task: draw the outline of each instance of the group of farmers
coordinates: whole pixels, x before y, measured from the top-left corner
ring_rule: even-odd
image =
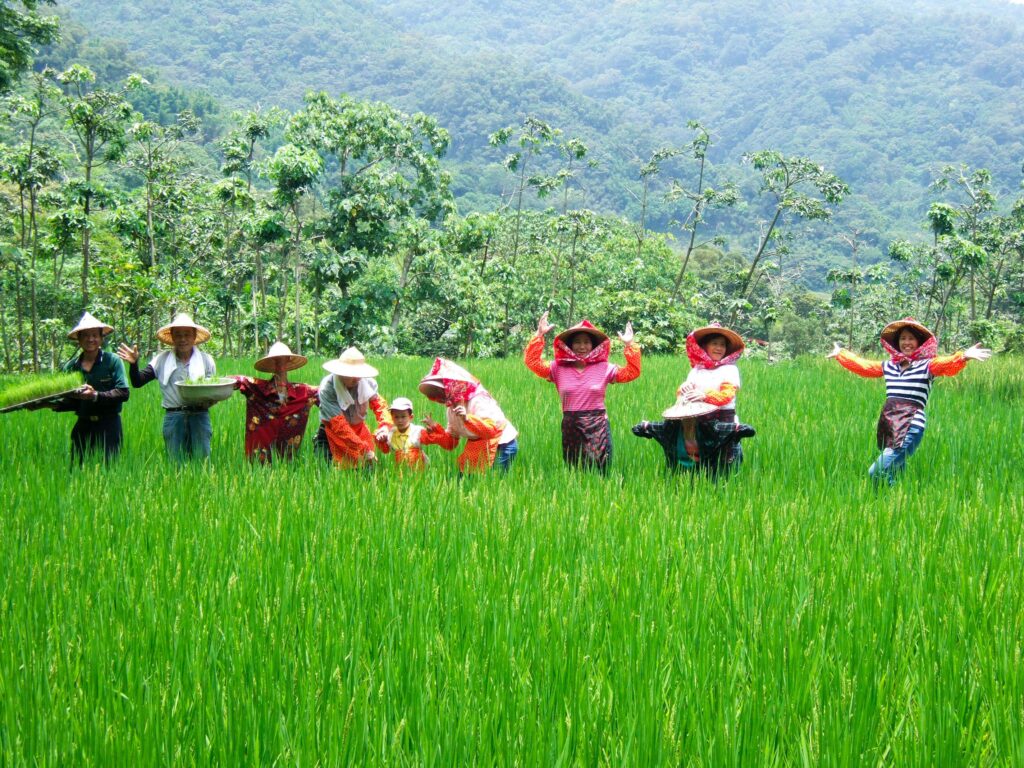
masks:
[[[317,387],[289,381],[288,373],[308,363],[279,341],[254,366],[271,378],[230,377],[246,399],[245,452],[251,460],[265,463],[294,457],[300,448],[312,407],[319,407],[320,426],[313,440],[315,454],[341,468],[373,466],[381,454],[391,454],[397,466],[420,470],[429,460],[425,447],[435,445],[450,451],[465,441],[458,463],[460,473],[508,470],[518,452],[517,430],[482,383],[464,368],[438,357],[417,387],[429,400],[446,406],[445,426],[428,417],[420,425],[413,422],[413,403],[406,397],[396,397],[390,405],[379,393],[376,370],[354,346],[322,365],[326,372]],[[80,463],[87,451],[102,450],[108,459],[119,452],[122,433],[120,413],[130,389],[158,381],[164,410],[163,435],[168,453],[175,458],[210,456],[210,402],[183,401],[179,385],[215,377],[215,361],[200,347],[212,334],[183,313],[155,333],[165,347],[140,370],[138,346],[120,345],[115,355],[103,349],[103,339],[114,330],[87,312],[68,335],[81,349],[64,369],[83,373],[85,385],[49,407],[78,414],[72,433],[72,457]],[[737,362],[746,347],[737,332],[713,323],[690,332],[686,349],[691,369],[662,421],[635,424],[633,434],[658,441],[671,470],[701,470],[714,475],[735,469],[743,459],[740,441],[755,432],[736,418],[736,398],[741,385]],[[553,329],[545,312],[524,351],[524,364],[539,377],[554,384],[562,403],[562,455],[566,464],[606,472],[613,452],[605,399],[608,385],[633,381],[641,375],[641,352],[630,324],[618,335],[624,346],[625,366],[610,363],[610,337],[585,320],[554,336],[552,361],[543,360],[547,337]],[[892,481],[924,437],[926,404],[934,377],[959,374],[969,360],[986,360],[992,353],[978,345],[949,356],[937,356],[937,338],[921,323],[909,317],[886,325],[880,341],[890,360],[871,363],[838,346],[828,355],[859,376],[885,378],[887,397],[877,426],[880,454],[869,470],[872,479]],[[372,410],[378,428],[371,433],[365,420]]]

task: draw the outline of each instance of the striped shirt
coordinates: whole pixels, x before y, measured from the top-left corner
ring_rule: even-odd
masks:
[[[930,370],[931,361],[926,359],[913,362],[904,370],[899,364],[889,361],[883,362],[882,367],[883,374],[886,384],[886,393],[887,399],[899,399],[915,403],[921,408],[915,415],[910,426],[917,426],[924,430],[926,423],[926,416],[925,412],[934,376]]]

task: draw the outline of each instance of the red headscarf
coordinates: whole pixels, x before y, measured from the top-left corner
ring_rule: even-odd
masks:
[[[692,367],[700,366],[709,370],[713,370],[721,366],[734,363],[743,355],[743,348],[738,349],[732,353],[724,356],[721,360],[717,361],[713,360],[704,348],[699,345],[693,333],[687,335],[687,343],[686,347],[687,355]]]
[[[898,364],[905,362],[913,362],[921,360],[936,358],[938,347],[937,339],[933,334],[923,343],[918,346],[916,350],[908,355],[903,353],[889,343],[886,339],[882,338],[881,343],[884,349],[889,353],[892,362]]]
[[[571,348],[560,339],[556,338],[553,343],[555,363],[568,364],[580,362],[588,365],[595,363],[607,362],[610,352],[610,340],[606,338],[600,343],[593,347],[588,354],[581,356],[576,354]]]
[[[477,379],[462,367],[446,359],[440,357],[435,359],[429,373],[424,377],[423,382],[433,379],[443,387],[444,393],[444,404],[449,407],[467,401],[477,394],[486,391]]]

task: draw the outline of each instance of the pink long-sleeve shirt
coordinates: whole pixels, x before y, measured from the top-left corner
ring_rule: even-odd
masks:
[[[560,395],[563,412],[598,410],[605,410],[605,393],[608,385],[615,381],[620,366],[605,362],[587,365],[581,369],[569,364],[551,364],[550,377]]]

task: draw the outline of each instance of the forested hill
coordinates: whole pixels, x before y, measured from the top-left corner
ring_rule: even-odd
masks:
[[[928,202],[927,185],[942,164],[961,163],[992,169],[997,187],[1016,188],[1024,155],[1024,7],[994,0],[965,4],[938,0],[895,4],[873,0],[669,2],[665,0],[570,0],[554,3],[537,0],[333,0],[132,0],[65,0],[66,14],[98,35],[123,40],[141,63],[159,71],[165,82],[202,88],[231,106],[298,105],[305,90],[318,89],[386,100],[406,110],[421,110],[437,117],[454,135],[449,157],[456,168],[456,189],[468,208],[501,189],[500,155],[486,145],[488,133],[531,112],[588,141],[601,164],[588,185],[589,206],[629,213],[632,199],[626,188],[644,158],[661,143],[688,141],[687,119],[701,120],[718,138],[711,160],[734,167],[742,152],[769,147],[812,157],[840,175],[853,189],[850,205],[891,233],[917,228]]]

